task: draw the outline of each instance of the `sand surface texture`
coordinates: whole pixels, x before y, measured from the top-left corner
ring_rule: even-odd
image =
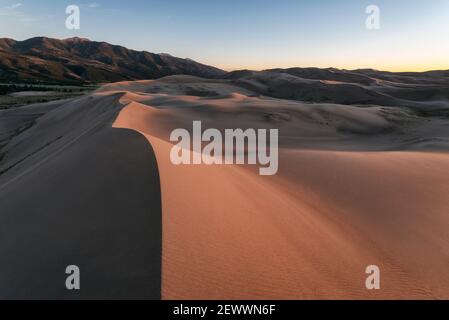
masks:
[[[121,101],[127,104],[113,126],[134,129],[145,135],[155,150],[161,177],[163,212],[163,251],[162,296],[166,299],[346,299],[417,298],[448,298],[449,276],[446,271],[449,261],[448,207],[449,177],[449,158],[439,141],[446,143],[447,131],[441,118],[422,119],[399,107],[357,106],[330,104],[310,104],[261,96],[240,87],[192,78],[171,77],[161,81],[113,84],[103,90],[127,90]],[[279,173],[272,177],[259,176],[256,168],[249,166],[172,165],[169,158],[170,149],[169,134],[174,128],[191,128],[193,120],[201,120],[205,128],[280,128],[280,150]],[[368,291],[365,287],[365,267],[375,264],[381,268],[381,291]]]
[[[83,298],[126,297],[176,299],[417,299],[449,298],[449,197],[448,119],[440,111],[449,105],[444,98],[427,102],[410,96],[410,88],[418,84],[398,84],[366,76],[357,83],[323,80],[299,80],[287,74],[252,73],[242,78],[223,80],[208,80],[187,76],[173,76],[158,80],[114,83],[82,98],[4,111],[0,115],[1,162],[0,171],[0,297],[73,297],[63,289],[64,266],[79,263],[85,271]],[[173,165],[170,160],[170,132],[177,128],[191,129],[193,120],[201,120],[204,128],[279,129],[279,172],[273,176],[259,176],[257,165]],[[365,288],[365,267],[376,264],[381,269],[381,290],[370,291]],[[305,94],[320,94],[327,97],[325,102],[303,102]]]

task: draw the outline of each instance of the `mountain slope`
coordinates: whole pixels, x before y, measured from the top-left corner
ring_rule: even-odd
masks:
[[[23,80],[81,82],[111,82],[125,80],[154,79],[169,75],[184,74],[209,78],[223,75],[225,72],[219,69],[196,62],[190,59],[183,59],[164,54],[158,54],[136,51],[104,42],[98,42],[80,38],[72,38],[61,40],[42,37],[37,37],[22,41],[16,41],[12,39],[0,39],[0,80]]]

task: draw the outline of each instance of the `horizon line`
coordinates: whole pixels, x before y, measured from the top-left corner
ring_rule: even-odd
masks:
[[[43,38],[60,41],[64,41],[74,39],[79,39],[85,41],[101,43],[106,43],[113,46],[117,46],[138,52],[146,52],[159,55],[163,54],[167,54],[173,57],[183,59],[189,59],[199,63],[220,69],[223,71],[228,72],[249,71],[260,72],[278,69],[291,69],[295,68],[306,69],[322,69],[320,70],[332,69],[344,71],[351,71],[370,70],[379,72],[402,73],[425,73],[443,71],[449,71],[449,68],[444,67],[440,69],[436,69],[432,68],[428,69],[423,69],[419,71],[416,69],[406,69],[396,70],[385,68],[387,69],[381,69],[370,67],[360,67],[350,68],[331,66],[324,67],[297,65],[288,67],[282,66],[276,66],[259,68],[243,67],[232,68],[222,67],[207,63],[201,62],[200,59],[186,57],[182,58],[172,55],[167,52],[157,52],[146,50],[141,50],[130,48],[124,45],[118,44],[114,44],[110,42],[101,40],[92,40],[91,38],[82,36],[76,36],[65,38],[59,38],[48,36],[33,36],[23,40],[19,40],[8,37],[0,37],[0,39],[7,39],[19,42],[21,42],[37,38]]]

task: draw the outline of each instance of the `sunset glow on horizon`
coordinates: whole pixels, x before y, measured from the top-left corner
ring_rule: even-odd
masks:
[[[356,0],[335,1],[331,0],[313,1],[282,0],[278,1],[259,0],[239,1],[208,1],[200,0],[190,4],[179,0],[164,1],[158,0],[145,1],[137,0],[124,2],[116,0],[79,4],[81,11],[81,30],[70,30],[64,29],[65,7],[72,2],[60,1],[56,5],[53,1],[9,0],[0,0],[0,36],[22,40],[36,36],[63,38],[77,36],[124,46],[131,49],[148,51],[156,53],[165,52],[175,56],[192,59],[227,70],[249,69],[260,70],[273,68],[308,67],[351,69],[368,68],[390,71],[425,71],[449,68],[449,2],[445,0],[420,1],[416,0],[380,0],[376,1]],[[380,30],[367,30],[365,23],[367,18],[366,7],[375,3],[380,9]]]

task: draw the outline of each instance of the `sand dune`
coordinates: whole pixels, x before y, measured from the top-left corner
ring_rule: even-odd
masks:
[[[118,289],[100,277],[87,297],[103,297],[110,291],[121,297],[132,291],[136,297],[175,299],[417,299],[449,298],[449,276],[446,272],[449,255],[448,227],[449,157],[447,153],[449,130],[445,117],[415,112],[390,96],[393,105],[317,103],[277,98],[236,82],[240,74],[229,80],[208,80],[187,76],[166,77],[160,80],[108,84],[89,96],[58,103],[32,106],[6,112],[0,118],[3,159],[0,163],[0,222],[1,232],[0,256],[4,261],[0,278],[0,296],[25,296],[20,287],[32,280],[24,276],[24,263],[32,261],[42,273],[57,268],[51,263],[63,255],[62,264],[74,257],[95,268],[90,277],[98,275],[107,263],[115,266],[108,276],[118,280]],[[169,133],[176,128],[190,129],[194,120],[201,120],[205,128],[276,128],[280,130],[279,173],[273,177],[259,176],[257,166],[173,166],[169,158],[170,150]],[[370,291],[365,288],[365,268],[373,263],[381,268],[381,291]],[[359,81],[358,86],[378,86],[368,71],[360,71],[345,82]],[[305,81],[308,85],[320,82],[330,91],[342,77],[326,73],[325,82]],[[61,226],[68,231],[68,240],[55,249]],[[158,224],[157,204],[161,195],[162,225]],[[58,291],[51,286],[44,297],[58,296]],[[44,282],[35,282],[33,294],[38,295]],[[160,179],[160,196],[155,181],[158,171]],[[24,131],[16,132],[12,128],[25,125]],[[254,77],[254,73],[243,72],[244,77]],[[49,276],[41,281],[58,281]],[[395,81],[386,74],[383,81]],[[30,235],[18,239],[16,233]],[[37,253],[45,250],[46,254],[41,258]],[[433,108],[433,102],[421,108]],[[12,248],[23,253],[17,256]]]
[[[134,129],[145,135],[155,150],[161,176],[163,212],[163,257],[162,294],[165,299],[312,299],[448,298],[449,276],[444,272],[448,259],[447,217],[445,211],[449,204],[446,195],[449,190],[449,156],[443,153],[366,151],[384,147],[387,140],[390,149],[400,149],[401,142],[389,129],[399,127],[386,109],[346,107],[335,105],[307,105],[289,101],[239,95],[215,100],[209,98],[188,96],[183,92],[165,98],[144,92],[161,83],[149,82],[146,90],[139,84],[126,83],[123,88],[130,89],[137,85],[141,94],[128,93],[121,98],[127,103],[113,126]],[[176,127],[189,128],[192,120],[200,119],[209,127],[281,127],[280,171],[276,177],[260,177],[254,168],[233,166],[173,166],[168,158],[171,146],[167,139],[169,131]],[[372,264],[380,265],[382,272],[382,291],[365,290],[365,267]],[[289,114],[289,119],[266,117],[266,114]],[[328,150],[330,145],[339,146],[340,150]],[[328,121],[324,129],[320,122]],[[389,139],[380,136],[383,131]],[[399,137],[406,140],[402,132]]]
[[[111,128],[112,123],[122,106],[118,101],[120,95],[113,95],[102,97],[87,96],[80,99],[25,107],[6,111],[0,118],[0,128],[7,144],[3,149],[4,154],[0,167],[0,299],[159,299],[161,290],[161,211],[159,177],[154,155],[146,140],[139,134],[131,130]],[[68,291],[65,286],[66,267],[75,264],[81,269],[81,291]],[[24,130],[12,130],[13,126],[20,128],[25,125]]]

